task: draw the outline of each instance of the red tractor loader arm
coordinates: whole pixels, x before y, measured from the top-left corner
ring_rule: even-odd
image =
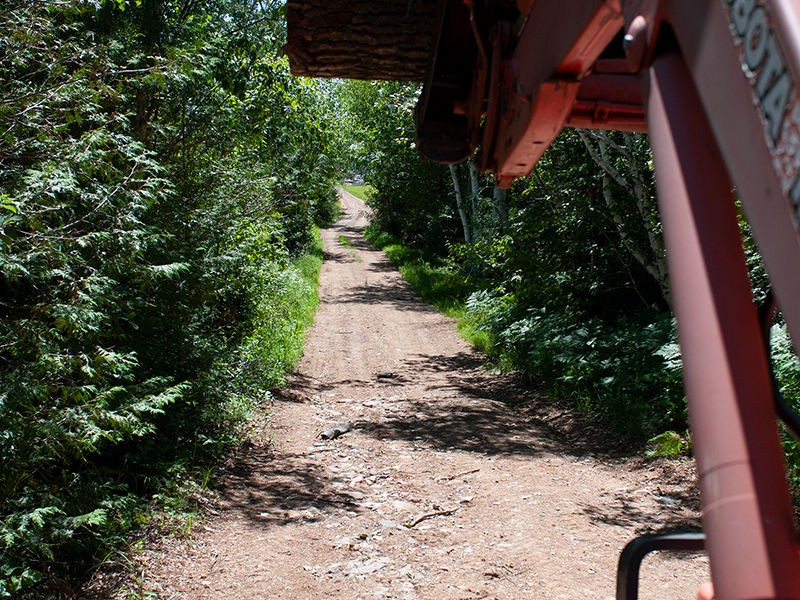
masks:
[[[635,596],[635,584],[625,578],[647,548],[705,546],[709,555],[714,596],[720,600],[800,599],[800,548],[778,432],[772,374],[759,313],[753,301],[732,191],[735,187],[765,263],[777,304],[795,341],[800,337],[800,0],[441,0],[429,47],[424,90],[416,110],[419,151],[434,161],[455,163],[473,156],[482,170],[494,173],[502,187],[528,174],[564,126],[648,132],[654,159],[660,213],[663,225],[701,495],[705,538],[641,540],[624,552],[619,597]],[[783,407],[778,412],[795,430],[798,419]],[[704,586],[701,598],[713,593]]]

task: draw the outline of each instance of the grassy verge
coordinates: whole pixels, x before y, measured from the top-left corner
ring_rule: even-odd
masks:
[[[323,243],[318,229],[315,229],[313,246],[310,252],[294,261],[294,265],[300,272],[303,278],[313,286],[314,290],[317,290],[319,275],[323,260]],[[316,309],[316,301],[313,306],[314,312]]]
[[[347,191],[362,200],[366,200],[369,193],[373,190],[372,186],[368,184],[364,185],[343,184],[342,187]]]
[[[315,243],[313,251],[293,261],[287,267],[267,263],[259,266],[253,277],[252,289],[260,290],[254,306],[254,329],[243,345],[242,350],[248,373],[252,373],[264,389],[282,385],[284,375],[292,370],[303,353],[306,328],[312,323],[318,302],[316,290],[318,277],[322,262],[322,244],[319,233],[315,231]]]

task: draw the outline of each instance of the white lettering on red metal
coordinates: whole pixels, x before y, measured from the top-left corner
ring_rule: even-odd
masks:
[[[786,68],[786,63],[775,34],[767,7],[755,0],[721,0],[730,18],[730,30],[739,53],[742,69],[750,84],[753,100],[764,126],[765,140],[770,150],[774,167],[780,181],[783,194],[791,201],[796,217],[795,228],[800,230],[800,102],[795,84]]]

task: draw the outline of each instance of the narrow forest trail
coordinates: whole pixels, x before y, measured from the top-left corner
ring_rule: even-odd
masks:
[[[325,258],[320,281],[320,306],[303,359],[289,389],[276,398],[274,409],[264,427],[232,460],[220,483],[219,503],[189,541],[148,557],[143,587],[163,599],[242,599],[388,598],[444,600],[474,598],[521,599],[536,598],[613,599],[616,564],[621,547],[639,531],[682,531],[698,526],[692,469],[682,461],[618,461],[576,450],[551,425],[534,393],[516,386],[510,378],[484,372],[481,359],[457,334],[453,322],[420,301],[385,256],[362,239],[367,214],[361,200],[342,192],[343,219],[323,232]],[[642,570],[641,598],[691,599],[708,575],[705,556],[658,554],[647,559]],[[351,421],[356,428],[336,440],[319,440],[320,431]]]

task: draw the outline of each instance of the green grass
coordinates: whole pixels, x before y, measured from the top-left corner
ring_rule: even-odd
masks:
[[[363,260],[357,253],[351,241],[343,235],[339,235],[338,238],[339,242],[347,248],[349,249],[352,257],[356,262],[363,262]]]
[[[249,376],[248,381],[265,390],[284,385],[284,376],[294,368],[303,353],[308,327],[313,322],[318,302],[317,288],[319,272],[322,264],[322,243],[317,230],[312,251],[286,265],[266,261],[256,268],[248,285],[259,292],[253,307],[255,328],[247,337],[240,348],[241,364],[240,369]]]
[[[342,187],[347,191],[362,200],[366,200],[368,194],[374,190],[370,184],[362,185],[343,184]]]
[[[315,291],[318,284],[318,280],[323,260],[323,243],[320,234],[319,229],[315,228],[314,233],[314,243],[308,253],[293,261],[293,265],[299,270],[302,275],[303,279],[313,284]]]
[[[353,244],[343,235],[339,235],[338,238],[339,242],[347,248],[351,250],[353,249]]]

